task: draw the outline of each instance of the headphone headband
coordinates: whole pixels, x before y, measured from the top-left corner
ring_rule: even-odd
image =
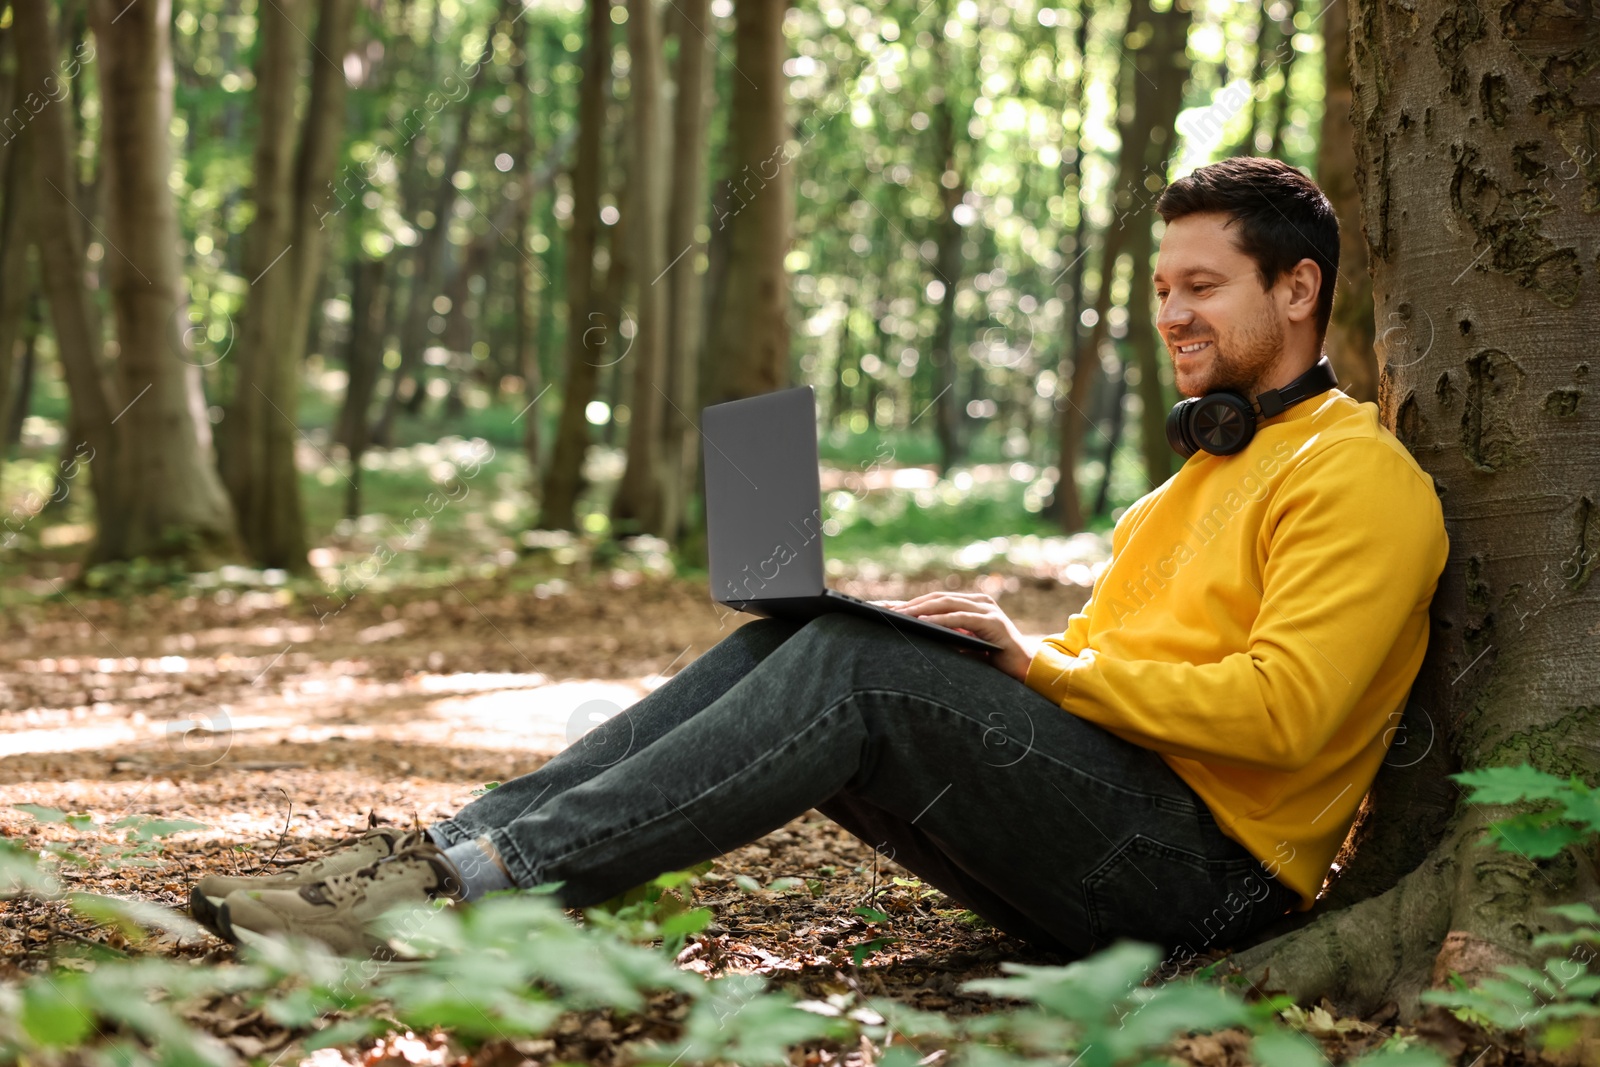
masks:
[[[1275,416],[1296,403],[1336,387],[1337,379],[1327,355],[1322,355],[1307,371],[1282,388],[1265,392],[1257,396],[1255,404],[1261,416],[1267,418]]]

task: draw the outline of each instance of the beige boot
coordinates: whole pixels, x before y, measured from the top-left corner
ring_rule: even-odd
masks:
[[[236,890],[227,896],[218,909],[220,929],[228,940],[245,945],[263,938],[310,938],[321,942],[336,952],[348,955],[388,957],[393,954],[386,942],[373,931],[371,923],[389,909],[409,902],[421,906],[438,897],[460,900],[462,891],[461,878],[445,854],[430,842],[423,842],[365,867],[294,888]]]
[[[405,832],[395,828],[374,828],[350,845],[343,846],[320,858],[288,868],[278,873],[247,876],[206,875],[191,888],[190,911],[194,919],[215,933],[223,934],[218,922],[217,908],[229,893],[242,889],[292,889],[321,881],[328,877],[359,869],[429,839],[423,831]]]

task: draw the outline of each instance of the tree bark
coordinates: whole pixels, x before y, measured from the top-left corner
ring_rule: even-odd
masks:
[[[662,101],[663,61],[660,23],[653,0],[628,0],[629,79],[634,180],[632,184],[634,274],[637,312],[632,354],[632,392],[625,468],[610,510],[615,533],[664,533],[664,484],[668,475],[662,456],[662,429],[666,398],[667,287],[659,283],[666,264],[665,174],[666,168]]]
[[[713,221],[713,228],[730,227],[730,253],[712,337],[714,374],[709,404],[770,392],[787,385],[789,368],[788,281],[784,263],[790,244],[793,207],[791,161],[787,156],[786,81],[782,69],[786,47],[782,29],[787,0],[735,0],[735,67],[729,117],[730,191],[726,209]]]
[[[232,511],[214,465],[209,421],[198,366],[180,359],[173,340],[184,309],[175,198],[168,183],[172,170],[171,124],[173,101],[170,0],[151,0],[127,7],[108,0],[93,0],[90,12],[99,54],[102,118],[100,154],[105,177],[109,286],[120,348],[117,364],[124,407],[118,416],[130,476],[127,556],[182,556],[203,567],[219,557],[233,558],[238,550]]]
[[[12,412],[14,360],[29,299],[34,289],[29,253],[33,238],[32,227],[35,194],[34,163],[34,139],[25,131],[11,142],[3,158],[4,203],[0,210],[0,463],[9,444],[7,437]]]
[[[669,405],[666,414],[665,456],[666,472],[663,528],[669,541],[681,546],[689,535],[687,505],[696,488],[700,456],[698,431],[699,367],[703,333],[702,326],[703,281],[697,265],[704,246],[697,233],[703,224],[706,200],[706,128],[711,67],[708,57],[710,47],[709,0],[682,0],[671,8],[678,51],[674,81],[672,185],[666,254],[671,258],[667,276],[671,324],[667,356]]]
[[[570,173],[573,208],[567,236],[565,284],[568,322],[565,384],[555,443],[540,495],[539,529],[576,530],[576,503],[582,484],[582,467],[590,436],[586,410],[593,397],[599,369],[599,345],[604,342],[591,332],[595,273],[594,261],[598,223],[606,92],[612,55],[609,6],[606,0],[589,0],[587,56],[579,92],[578,139],[575,163]]]
[[[541,460],[540,417],[536,401],[543,389],[538,350],[534,343],[532,314],[530,306],[534,283],[532,262],[529,258],[529,239],[532,226],[534,138],[529,84],[531,60],[526,19],[516,19],[513,29],[518,144],[517,192],[513,226],[515,244],[513,310],[517,370],[523,382],[523,394],[529,400],[522,416],[523,449],[529,465],[531,490],[536,492],[540,481]]]
[[[362,457],[370,444],[369,411],[381,370],[386,321],[388,259],[358,259],[352,266],[351,297],[352,319],[346,357],[347,386],[336,437],[350,455],[345,515],[353,520],[361,514]]]
[[[1598,293],[1592,270],[1600,245],[1592,214],[1600,202],[1592,129],[1600,109],[1567,75],[1587,31],[1580,14],[1541,9],[1521,21],[1488,19],[1446,0],[1422,0],[1409,10],[1362,2],[1350,11],[1357,171],[1384,363],[1378,386],[1381,418],[1433,478],[1443,503],[1452,552],[1433,604],[1429,648],[1409,703],[1407,741],[1428,757],[1391,756],[1380,773],[1346,873],[1306,924],[1234,958],[1247,975],[1303,999],[1325,994],[1353,1013],[1395,1000],[1405,1021],[1418,1014],[1417,993],[1457,973],[1472,983],[1501,962],[1536,962],[1535,935],[1565,926],[1543,908],[1594,897],[1597,887],[1593,852],[1576,848],[1537,863],[1480,843],[1486,819],[1505,812],[1473,806],[1451,810],[1456,791],[1441,776],[1450,769],[1520,765],[1595,782],[1600,773],[1594,710],[1600,663],[1583,642],[1600,626],[1600,602],[1590,584],[1600,556],[1595,460],[1600,448],[1587,354]],[[1365,895],[1339,892],[1369,865],[1404,876],[1362,880]]]
[[[309,8],[303,0],[280,0],[258,11],[259,42],[255,93],[258,127],[253,163],[255,213],[249,229],[243,266],[249,289],[239,334],[234,393],[220,436],[221,470],[239,522],[241,538],[254,559],[265,566],[301,570],[307,567],[302,512],[295,461],[299,360],[289,361],[304,333],[293,330],[296,287],[294,247],[297,237],[294,176],[295,106],[302,38],[300,29]]]
[[[1356,166],[1355,131],[1351,121],[1352,92],[1349,59],[1348,12],[1346,0],[1334,0],[1323,14],[1321,22],[1324,40],[1325,100],[1317,165],[1317,180],[1336,210],[1340,225],[1339,281],[1324,347],[1339,380],[1341,390],[1362,402],[1377,402],[1377,364],[1374,351],[1375,331],[1372,304],[1372,285],[1365,240],[1361,231],[1360,198],[1355,179]]]
[[[40,107],[24,137],[34,141],[36,233],[52,235],[52,239],[38,242],[42,288],[48,299],[53,330],[73,413],[92,450],[90,466],[95,505],[96,541],[90,552],[90,561],[124,559],[129,531],[127,481],[123,476],[113,401],[116,390],[101,373],[103,334],[98,306],[85,282],[85,246],[82,221],[73,199],[77,186],[71,113],[59,102]],[[46,4],[20,4],[13,7],[20,100],[50,97],[47,79],[56,75],[50,60],[58,54]],[[95,57],[91,47],[81,59],[87,61]],[[119,255],[108,247],[107,256]]]

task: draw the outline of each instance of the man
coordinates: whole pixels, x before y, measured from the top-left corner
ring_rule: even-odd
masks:
[[[467,903],[495,890],[560,882],[556,897],[568,907],[596,904],[661,872],[689,866],[760,837],[813,807],[1005,931],[1076,957],[1126,936],[1194,952],[1225,946],[1293,908],[1309,909],[1381,760],[1426,647],[1429,604],[1448,551],[1441,510],[1430,479],[1378,421],[1376,409],[1332,388],[1259,418],[1248,445],[1230,456],[1197,451],[1173,477],[1130,507],[1114,528],[1112,560],[1062,634],[1031,644],[989,596],[941,591],[893,605],[900,611],[973,632],[1000,646],[987,660],[856,617],[828,615],[804,625],[764,619],[745,625],[631,708],[536,771],[493,789],[445,821],[403,837],[381,830],[307,867],[264,879],[207,877],[193,891],[194,911],[227,936],[304,934],[351,953],[378,949],[367,924],[391,905],[440,897]],[[1166,225],[1154,276],[1161,332],[1184,397],[1230,389],[1250,399],[1293,382],[1317,361],[1332,304],[1338,261],[1338,223],[1322,191],[1293,168],[1273,160],[1236,157],[1172,183],[1157,206]]]

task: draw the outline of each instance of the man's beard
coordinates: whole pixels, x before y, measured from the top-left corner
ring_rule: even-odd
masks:
[[[1226,390],[1238,393],[1253,401],[1259,392],[1258,385],[1284,352],[1284,333],[1281,322],[1270,316],[1264,316],[1255,323],[1235,329],[1225,340],[1219,335],[1214,335],[1213,344],[1215,351],[1202,388],[1197,395]],[[1177,374],[1175,357],[1169,352],[1169,357]]]

